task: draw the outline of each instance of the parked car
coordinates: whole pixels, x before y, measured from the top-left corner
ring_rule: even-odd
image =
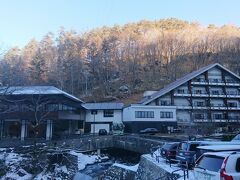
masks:
[[[108,134],[106,129],[99,129],[99,134],[98,132],[99,136],[106,135]]]
[[[139,133],[144,134],[154,134],[160,132],[155,128],[147,128],[139,131],[141,132]]]
[[[240,134],[237,134],[232,140],[232,142],[240,142]]]
[[[194,168],[194,179],[197,180],[206,180],[204,179],[211,180],[239,180],[240,178],[240,152],[235,152],[230,151],[226,152],[213,152],[205,153],[198,159]]]
[[[179,128],[175,128],[177,129],[173,129],[173,133],[183,133],[183,130]]]
[[[163,158],[172,159],[176,159],[176,154],[177,148],[179,144],[179,142],[174,142],[170,143],[167,143],[162,146],[161,151],[161,155]]]
[[[197,159],[203,154],[207,152],[217,152],[232,151],[240,151],[240,145],[209,145],[205,146],[199,146],[197,147],[197,151],[196,155]]]
[[[177,149],[176,158],[181,163],[188,163],[190,165],[194,165],[196,158],[197,147],[202,143],[199,141],[184,141],[186,142],[181,142],[178,147]]]
[[[219,145],[223,145],[227,146],[232,145],[240,145],[240,142],[231,142],[213,141],[185,141],[181,143],[180,143],[177,150],[176,159],[179,160],[180,163],[187,163],[190,165],[194,165],[195,162],[198,157],[200,156],[199,151],[197,148],[198,146],[202,146]]]

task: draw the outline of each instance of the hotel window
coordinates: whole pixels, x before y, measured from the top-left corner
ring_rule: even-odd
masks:
[[[195,100],[194,105],[198,107],[203,107],[204,106],[204,102],[202,101],[196,101]]]
[[[237,107],[237,102],[228,102],[228,106],[231,107]]]
[[[114,110],[104,110],[104,117],[114,117]]]
[[[219,95],[221,93],[217,90],[213,90],[211,91],[212,95]]]
[[[170,101],[165,100],[161,100],[161,106],[167,106],[171,105]]]
[[[226,94],[231,95],[238,95],[238,91],[234,90],[230,90],[226,92],[228,93]]]
[[[195,119],[204,119],[204,114],[202,113],[198,113],[194,115]]]
[[[204,78],[196,78],[196,82],[205,82]]]
[[[195,94],[202,94],[202,90],[195,90]]]
[[[160,118],[173,118],[173,112],[166,112],[162,111],[161,113],[160,111]]]
[[[154,118],[154,111],[135,111],[135,118]]]
[[[221,81],[221,79],[209,79],[209,82],[216,83],[222,82]]]
[[[178,89],[177,92],[179,94],[184,94],[185,92],[185,90],[183,89]]]
[[[226,79],[225,81],[228,83],[234,83],[236,82],[232,79]]]
[[[223,114],[217,113],[219,114],[214,114],[214,119],[223,119]]]

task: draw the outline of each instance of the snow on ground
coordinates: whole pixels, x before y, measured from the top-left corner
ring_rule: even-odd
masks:
[[[149,154],[143,155],[145,157],[154,163],[159,166],[163,169],[170,173],[172,173],[174,171],[179,169],[180,167],[177,166],[177,164],[172,164],[170,168],[170,164],[168,164],[166,163],[166,159],[162,158],[160,153],[161,151],[159,149],[154,152],[153,157]],[[189,178],[187,179],[191,180],[194,180],[193,170],[189,170]],[[181,176],[183,176],[183,171],[179,171],[175,173],[179,174]],[[185,178],[183,177],[182,177],[177,180],[182,180]],[[156,159],[157,156],[159,159],[159,163]]]
[[[72,155],[74,155],[78,157],[78,170],[82,170],[87,166],[85,165],[92,164],[93,164],[99,160],[99,156],[97,155],[87,155],[80,153],[77,152],[72,150],[73,151],[68,152]]]
[[[62,180],[61,176],[58,176],[63,173],[66,175],[70,174],[69,173],[67,168],[64,164],[64,166],[56,166],[54,170],[54,172],[44,172],[44,171],[37,175],[34,179],[35,180],[47,180],[51,179]]]
[[[137,171],[139,164],[137,164],[133,166],[128,166],[123,164],[115,163],[112,165],[115,166],[125,169],[132,171],[137,172]]]
[[[18,171],[14,172],[9,172],[1,178],[4,180],[4,179],[23,180],[28,180],[32,179],[32,175],[28,173],[23,169],[19,169]]]
[[[11,152],[7,153],[6,150],[6,149],[1,148],[0,159],[0,160],[4,161],[6,166],[10,168],[9,171],[0,179],[5,179],[22,180],[28,180],[32,178],[32,175],[27,172],[23,169],[22,168],[18,169],[17,166],[19,166],[19,163],[25,159],[19,154]]]

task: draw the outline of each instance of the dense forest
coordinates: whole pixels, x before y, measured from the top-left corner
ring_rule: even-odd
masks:
[[[158,90],[166,84],[175,80],[185,74],[208,64],[218,62],[224,65],[235,73],[240,74],[240,30],[237,26],[227,25],[220,27],[211,24],[205,27],[195,22],[191,23],[176,19],[166,19],[157,21],[142,21],[135,23],[129,23],[122,26],[104,27],[81,33],[60,29],[59,34],[55,35],[48,33],[39,41],[32,39],[24,48],[13,47],[2,54],[0,62],[0,82],[2,86],[45,85],[52,85],[75,95],[87,101],[120,100],[128,99],[135,94],[141,93],[146,90]]]

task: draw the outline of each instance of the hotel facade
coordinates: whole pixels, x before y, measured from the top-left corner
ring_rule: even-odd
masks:
[[[154,127],[168,131],[178,126],[183,128],[188,126],[205,125],[210,123],[211,126],[220,127],[235,127],[239,126],[240,118],[240,77],[219,64],[217,62],[216,64],[212,64],[186,75],[172,83],[166,86],[162,89],[149,95],[146,95],[138,105],[131,105],[123,110],[123,120],[129,129],[133,129],[136,131],[149,127]],[[136,109],[136,108],[141,106],[142,110],[140,111]],[[131,110],[132,117],[126,114],[128,112],[129,114]],[[142,124],[142,120],[147,123]]]

